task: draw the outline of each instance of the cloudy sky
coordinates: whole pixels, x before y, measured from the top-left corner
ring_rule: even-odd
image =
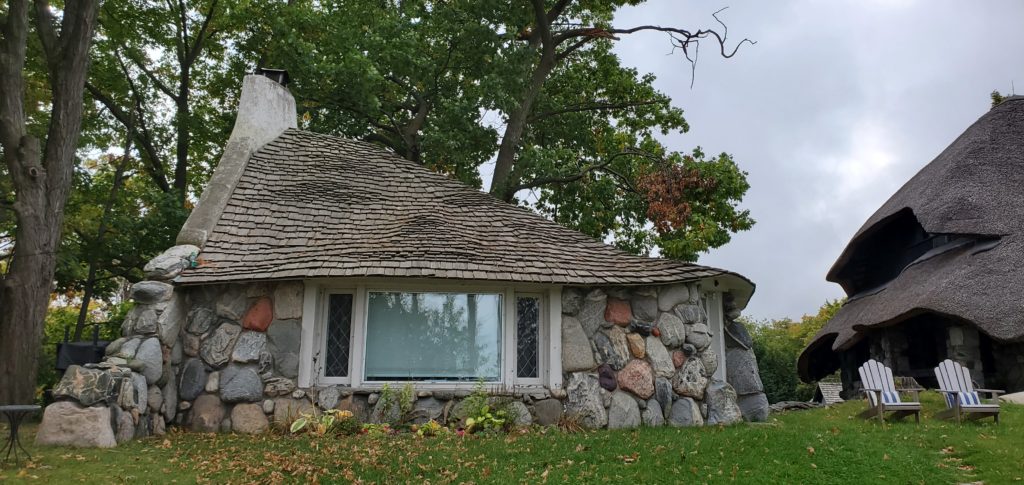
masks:
[[[729,26],[730,42],[749,37],[758,43],[744,46],[736,57],[726,60],[717,57],[709,43],[702,53],[691,90],[689,65],[680,55],[671,55],[667,40],[656,32],[628,37],[617,44],[623,63],[658,76],[657,86],[685,110],[691,131],[665,140],[674,149],[686,151],[699,144],[708,153],[730,152],[747,173],[752,186],[744,202],[758,222],[751,231],[738,235],[729,244],[701,258],[701,263],[740,271],[759,285],[745,314],[757,318],[795,317],[814,312],[827,299],[843,296],[840,286],[824,281],[825,274],[855,231],[884,201],[990,107],[989,94],[994,88],[1008,94],[1014,81],[1017,94],[1024,94],[1024,1],[963,2],[898,0],[780,1],[732,0],[725,4],[703,1],[651,0],[640,7],[623,10],[616,18],[616,27],[650,24],[670,25],[693,29],[714,25],[713,11],[729,6],[720,16]]]

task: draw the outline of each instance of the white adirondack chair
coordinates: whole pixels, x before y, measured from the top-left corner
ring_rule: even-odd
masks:
[[[998,424],[1000,408],[998,402],[999,395],[1006,392],[1001,390],[975,389],[972,382],[969,370],[956,362],[949,359],[942,361],[935,369],[935,374],[939,384],[939,391],[943,393],[946,399],[947,409],[935,416],[943,418],[955,417],[957,424],[961,422],[962,416],[966,415],[969,420],[977,420],[991,415]],[[990,403],[984,402],[979,393],[987,393],[993,402]]]
[[[858,369],[868,402],[869,408],[859,415],[864,418],[878,417],[879,421],[884,423],[884,414],[891,411],[894,418],[899,419],[914,414],[916,422],[920,422],[921,405],[918,399],[919,388],[903,389],[896,389],[891,369],[871,358]],[[912,392],[913,401],[902,401],[900,392]]]

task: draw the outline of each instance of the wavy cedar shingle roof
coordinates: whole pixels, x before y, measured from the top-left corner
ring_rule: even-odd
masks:
[[[715,277],[730,279],[734,287],[744,288],[743,302],[753,290],[753,283],[736,273],[677,261],[634,256],[490,196],[368,143],[291,129],[254,153],[200,254],[203,264],[180,275],[178,283],[189,284],[258,280],[334,277],[419,277],[587,285],[634,285],[668,283]]]
[[[829,280],[834,282],[866,238],[896,214],[909,209],[929,234],[957,234],[998,238],[995,242],[979,241],[936,254],[927,254],[906,268],[882,289],[849,300],[814,338],[798,359],[798,369],[802,379],[809,381],[831,373],[837,364],[832,353],[847,349],[857,343],[865,330],[895,324],[922,313],[935,313],[970,322],[997,341],[1024,341],[1024,175],[1024,95],[1008,99],[985,114],[890,198],[859,230],[829,273]]]

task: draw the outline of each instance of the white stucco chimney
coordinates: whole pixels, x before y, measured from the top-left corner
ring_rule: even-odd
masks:
[[[295,101],[285,85],[288,81],[288,74],[284,71],[266,69],[244,77],[235,123],[223,154],[200,199],[179,233],[175,242],[179,245],[188,244],[202,248],[221,215],[252,154],[288,129],[297,127],[297,119]]]

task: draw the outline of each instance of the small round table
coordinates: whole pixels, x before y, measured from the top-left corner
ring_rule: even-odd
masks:
[[[15,463],[18,462],[18,448],[31,460],[31,455],[24,448],[20,442],[18,431],[20,424],[24,418],[39,411],[42,407],[38,405],[5,405],[0,407],[0,413],[6,417],[10,426],[10,435],[7,442],[3,448],[0,448],[0,453],[6,452],[4,462],[8,462],[13,451]]]

